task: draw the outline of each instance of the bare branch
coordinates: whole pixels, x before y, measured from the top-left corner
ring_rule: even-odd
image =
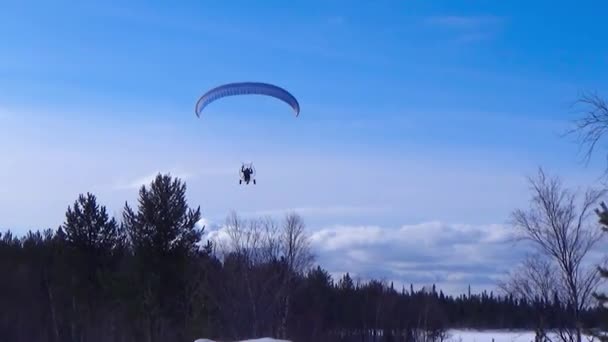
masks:
[[[576,135],[579,146],[579,152],[584,149],[584,161],[588,164],[595,149],[598,143],[608,130],[608,103],[596,93],[589,93],[581,96],[576,104],[582,106],[581,117],[573,122],[574,128],[567,130],[566,135]],[[608,165],[605,171],[608,172]]]
[[[597,221],[590,221],[591,208],[606,194],[605,190],[588,189],[579,203],[577,194],[564,187],[559,178],[547,176],[542,169],[539,169],[537,178],[530,178],[532,196],[530,208],[526,210],[515,210],[512,215],[512,223],[519,232],[522,239],[532,242],[538,252],[555,266],[557,270],[546,272],[551,266],[527,259],[520,272],[511,276],[510,282],[502,285],[506,290],[524,296],[535,296],[534,300],[547,298],[543,289],[550,286],[542,282],[548,280],[559,286],[550,289],[556,292],[575,308],[571,318],[577,329],[568,328],[560,333],[562,341],[571,340],[581,342],[580,314],[590,303],[593,293],[599,282],[599,274],[597,269],[585,265],[585,258],[602,237],[602,232],[597,226]],[[533,298],[524,297],[529,300]]]
[[[305,232],[305,226],[301,217],[295,213],[291,213],[286,216],[284,226],[281,237],[282,252],[286,259],[290,270],[295,273],[302,273],[307,271],[311,267],[314,260],[314,257],[311,252],[310,241]]]

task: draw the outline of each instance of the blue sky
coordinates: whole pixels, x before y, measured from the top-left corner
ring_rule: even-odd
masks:
[[[157,172],[170,172],[188,181],[190,201],[201,206],[206,219],[219,224],[232,208],[246,215],[279,214],[294,208],[302,213],[315,240],[320,262],[336,274],[346,271],[420,284],[435,282],[458,292],[470,283],[477,288],[492,288],[495,278],[522,255],[503,243],[510,230],[505,224],[511,210],[527,205],[527,179],[541,165],[574,185],[592,185],[601,171],[602,157],[585,168],[572,141],[559,136],[575,116],[571,104],[582,91],[606,91],[608,47],[603,15],[608,6],[600,2],[499,1],[278,1],[261,2],[231,1],[130,2],[10,1],[0,5],[0,152],[3,160],[0,177],[11,180],[0,194],[0,228],[20,231],[60,225],[66,207],[82,192],[93,191],[118,216],[125,200],[134,202],[138,186]],[[201,120],[194,115],[194,104],[204,90],[233,81],[265,81],[285,87],[299,99],[303,111],[297,120],[283,103],[262,97],[231,98],[211,104]],[[253,161],[257,167],[259,184],[248,188],[238,187],[236,171],[242,161]],[[461,262],[437,262],[441,260],[462,258]]]

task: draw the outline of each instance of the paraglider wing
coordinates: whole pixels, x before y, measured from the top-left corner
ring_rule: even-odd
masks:
[[[240,82],[238,83],[231,83],[219,86],[210,90],[201,96],[197,102],[195,110],[196,115],[200,118],[200,114],[205,107],[216,100],[227,96],[244,95],[248,95],[252,94],[257,95],[264,95],[276,98],[288,104],[294,111],[297,118],[300,112],[300,107],[296,98],[290,93],[284,89],[275,85],[265,83],[253,82]]]

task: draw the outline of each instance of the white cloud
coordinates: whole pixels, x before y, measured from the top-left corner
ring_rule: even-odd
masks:
[[[515,232],[513,227],[501,224],[461,224],[433,221],[417,224],[409,224],[398,227],[372,226],[356,226],[336,225],[314,231],[311,236],[313,247],[318,256],[318,262],[332,274],[341,275],[347,272],[365,279],[386,279],[394,282],[397,287],[407,286],[411,283],[418,287],[434,283],[446,293],[463,293],[470,284],[475,291],[486,290],[491,291],[497,289],[497,284],[530,250],[527,243],[514,243]],[[587,261],[590,265],[599,262],[604,258],[604,254],[593,251],[589,254]]]
[[[211,224],[211,223],[207,218],[203,217],[201,217],[201,218],[196,224],[197,228],[201,229],[199,228],[205,227],[205,229],[209,229],[208,228]]]
[[[420,286],[431,283],[454,290],[462,291],[470,284],[474,286],[493,289],[496,278],[518,261],[523,246],[514,246],[511,242],[512,231],[508,226],[497,224],[477,225],[451,224],[435,221],[392,228],[376,226],[333,226],[315,231],[311,236],[314,248],[319,256],[319,262],[333,273],[340,274],[346,271],[359,275],[363,278],[373,278],[390,279],[400,285],[412,283]]]
[[[477,225],[451,224],[435,221],[425,223],[406,225],[394,228],[377,226],[351,226],[339,225],[311,231],[312,248],[317,257],[317,263],[327,270],[337,280],[347,272],[354,278],[358,277],[363,280],[376,279],[393,282],[397,288],[413,284],[418,288],[424,285],[435,284],[446,293],[456,293],[464,291],[470,285],[475,289],[495,290],[498,280],[524,255],[525,246],[511,244],[512,229],[504,225],[496,224]],[[226,227],[216,225],[207,231],[206,238],[222,243],[228,242]]]
[[[452,248],[461,248],[456,244],[470,241],[481,243],[501,243],[507,241],[512,233],[502,225],[495,224],[485,225],[447,224],[439,222],[430,222],[414,225],[405,225],[399,228],[385,228],[377,226],[336,226],[317,231],[311,236],[321,249],[338,250],[343,248],[365,246],[374,246],[380,244],[399,244],[406,245],[413,244],[419,247],[429,247],[446,242],[453,243]]]

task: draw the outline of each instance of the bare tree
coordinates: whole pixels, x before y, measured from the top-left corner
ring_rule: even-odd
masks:
[[[589,215],[593,213],[591,209],[605,193],[605,190],[590,189],[586,191],[581,203],[577,205],[578,199],[577,194],[565,188],[558,177],[547,177],[540,168],[536,179],[530,179],[532,194],[531,207],[527,210],[518,209],[512,213],[512,222],[521,234],[519,238],[531,242],[536,249],[557,267],[561,293],[571,308],[571,319],[574,324],[573,328],[565,328],[560,331],[560,338],[565,341],[572,341],[581,342],[582,334],[582,327],[580,323],[580,312],[590,304],[592,294],[600,280],[597,268],[585,265],[586,257],[591,250],[602,237],[601,230],[597,229],[589,220]]]
[[[249,325],[244,328],[247,334],[256,336],[262,333],[278,333],[284,337],[287,332],[287,320],[295,275],[302,274],[310,268],[314,259],[311,252],[309,238],[305,230],[304,222],[300,216],[294,213],[287,215],[283,224],[279,226],[276,221],[269,217],[246,220],[238,216],[236,212],[232,212],[227,218],[224,228],[225,236],[220,240],[225,268],[226,285],[221,288],[222,296],[227,302],[225,315],[232,318],[227,320]],[[235,339],[240,333],[236,330],[243,330],[243,327],[232,328]],[[245,304],[249,310],[239,310]]]
[[[291,213],[286,216],[280,239],[281,243],[281,251],[285,258],[288,265],[289,270],[295,273],[303,273],[309,270],[312,265],[314,260],[314,256],[311,251],[310,244],[310,239],[305,230],[305,225],[303,219],[296,213]]]
[[[251,265],[255,265],[279,259],[284,249],[281,237],[281,233],[277,224],[273,219],[269,217],[246,220],[238,216],[237,212],[232,212],[227,218],[224,228],[227,235],[224,240],[220,242],[223,254],[234,253],[238,254]]]
[[[552,341],[548,334],[546,323],[549,314],[548,310],[554,294],[564,293],[559,288],[560,281],[555,264],[542,255],[537,254],[535,255],[528,255],[524,261],[519,267],[509,274],[508,279],[500,283],[499,286],[504,292],[518,299],[522,299],[530,303],[534,303],[537,319],[535,323],[535,342],[539,342]]]
[[[302,274],[310,269],[314,261],[314,257],[311,251],[309,237],[305,231],[305,226],[301,216],[295,213],[291,213],[286,216],[280,238],[281,252],[285,259],[287,269],[284,286],[285,297],[283,301],[283,308],[280,331],[280,336],[286,339],[287,329],[287,319],[289,315],[290,302],[293,289],[293,276],[297,274]]]
[[[269,319],[267,311],[273,307],[269,304],[267,298],[271,289],[264,284],[270,279],[261,271],[264,266],[269,264],[275,256],[272,251],[278,249],[276,239],[272,234],[275,226],[272,222],[259,219],[246,220],[238,216],[236,212],[232,212],[226,220],[225,229],[227,236],[227,246],[224,246],[225,284],[222,288],[225,305],[230,308],[227,321],[235,321],[238,326],[232,329],[238,331],[237,336],[246,334],[250,336],[257,336],[262,333]]]

